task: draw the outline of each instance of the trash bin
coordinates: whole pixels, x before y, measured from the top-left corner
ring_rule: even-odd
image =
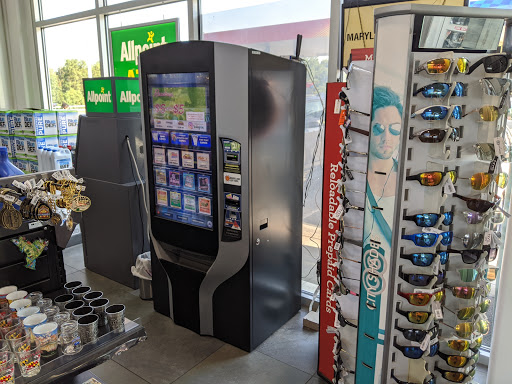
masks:
[[[152,283],[151,260],[151,256],[149,251],[140,255],[138,255],[135,266],[132,266],[131,271],[134,276],[139,278],[139,282],[140,298],[144,300],[152,300]]]
[[[152,280],[149,280],[141,278],[140,277],[139,282],[140,298],[143,300],[151,300],[152,298]]]

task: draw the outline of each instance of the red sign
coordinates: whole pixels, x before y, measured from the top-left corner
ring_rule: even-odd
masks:
[[[374,50],[374,48],[362,48],[358,49],[352,49],[351,52],[351,60],[354,61],[363,61],[374,60],[373,56]]]
[[[333,333],[327,333],[327,327],[334,327],[335,319],[335,303],[330,300],[335,284],[334,279],[337,275],[337,256],[334,247],[337,237],[336,231],[339,227],[339,222],[333,216],[339,204],[338,199],[339,195],[337,181],[341,179],[341,168],[338,164],[341,160],[339,143],[343,141],[343,133],[339,125],[340,115],[340,105],[339,93],[346,84],[342,83],[328,83],[326,98],[326,118],[324,144],[323,190],[322,199],[322,217],[320,298],[319,339],[319,353],[318,374],[331,382],[334,378],[334,371],[333,367],[334,361],[333,349],[335,341]]]

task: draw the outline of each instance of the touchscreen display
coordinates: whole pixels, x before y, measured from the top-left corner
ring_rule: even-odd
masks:
[[[148,74],[149,115],[151,128],[156,216],[161,218],[210,230],[213,230],[212,154],[211,149],[212,143],[210,122],[209,91],[209,73]]]

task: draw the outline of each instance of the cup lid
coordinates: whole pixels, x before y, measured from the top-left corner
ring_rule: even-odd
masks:
[[[29,307],[32,303],[30,299],[21,299],[13,301],[10,305],[9,303],[9,308],[11,308],[11,310],[17,310],[18,308],[22,308]]]
[[[36,335],[40,335],[50,333],[56,331],[59,325],[55,322],[49,322],[47,323],[41,324],[34,327],[33,332]]]
[[[36,313],[38,314],[34,314],[27,317],[23,320],[23,325],[28,327],[37,325],[47,320],[47,315],[43,313]]]
[[[10,286],[5,286],[0,288],[0,296],[7,295],[13,292],[18,290],[17,286],[12,285]]]

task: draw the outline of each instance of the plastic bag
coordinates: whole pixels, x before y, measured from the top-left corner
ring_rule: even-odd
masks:
[[[131,267],[131,271],[134,276],[146,280],[152,280],[151,263],[151,256],[149,251],[137,256],[136,265]]]

